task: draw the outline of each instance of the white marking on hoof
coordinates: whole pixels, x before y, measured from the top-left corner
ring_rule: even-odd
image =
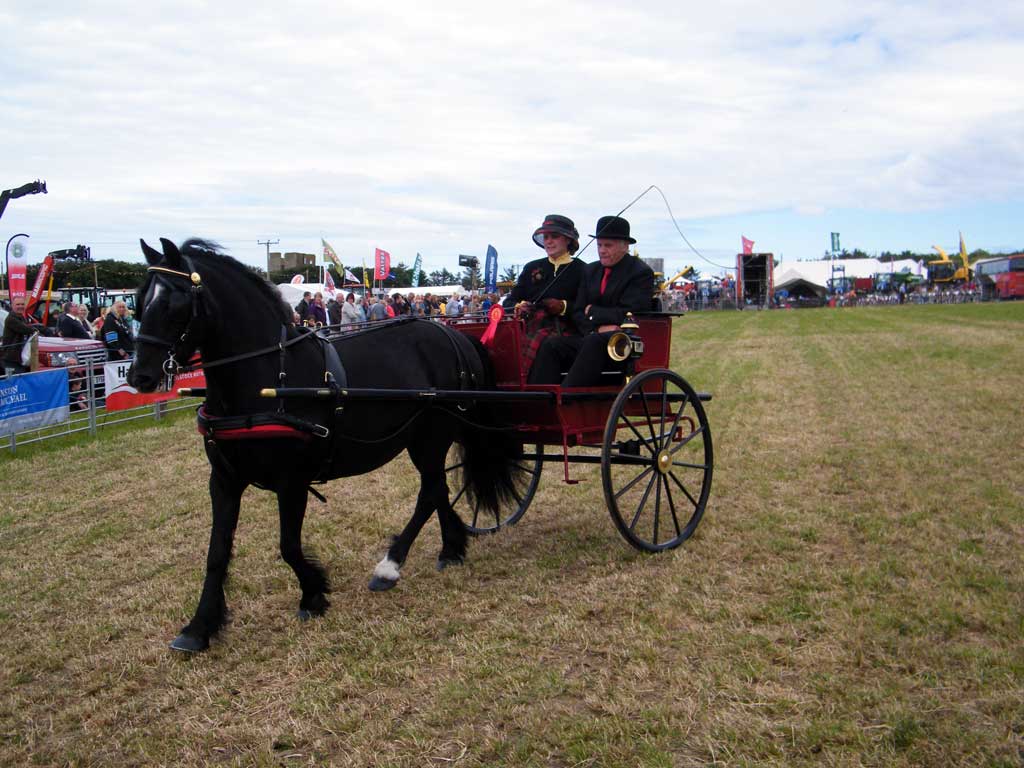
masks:
[[[392,560],[389,556],[385,556],[377,565],[372,576],[376,578],[392,582],[397,582],[400,577],[400,567],[398,563]]]

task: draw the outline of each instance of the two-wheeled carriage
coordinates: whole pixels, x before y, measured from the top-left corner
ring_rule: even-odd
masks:
[[[606,385],[582,388],[527,384],[520,367],[521,352],[526,342],[522,322],[508,318],[500,322],[489,347],[496,373],[501,420],[513,427],[524,443],[523,459],[517,466],[520,493],[498,514],[484,514],[468,502],[458,460],[451,461],[447,469],[453,504],[473,534],[490,533],[518,522],[534,499],[545,463],[561,462],[565,483],[579,482],[571,477],[570,464],[599,464],[606,506],[623,537],[636,548],[651,552],[675,548],[693,534],[703,515],[710,491],[713,466],[712,438],[703,404],[712,395],[697,392],[669,366],[673,314],[653,313],[636,317],[636,329],[612,339],[608,355],[627,364],[627,376],[617,370],[608,372]],[[487,322],[453,322],[452,328],[478,338],[486,331]]]

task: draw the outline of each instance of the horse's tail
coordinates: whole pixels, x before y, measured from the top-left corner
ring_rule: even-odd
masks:
[[[517,490],[514,469],[522,454],[522,444],[514,431],[501,422],[493,404],[479,401],[469,414],[468,423],[463,423],[459,438],[464,475],[467,482],[467,492],[471,506],[479,501],[481,507],[489,512],[498,512],[502,506],[514,501]],[[484,374],[484,388],[489,389],[495,386],[495,372],[486,348],[476,339],[468,337],[480,359]]]

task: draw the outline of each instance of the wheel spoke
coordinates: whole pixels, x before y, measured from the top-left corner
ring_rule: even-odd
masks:
[[[521,471],[531,475],[536,475],[539,470],[535,468],[531,468],[517,463],[514,466]]]
[[[628,527],[631,532],[633,531],[637,523],[648,498],[653,484],[656,478],[652,477],[647,487],[644,492],[632,521]]]
[[[670,471],[668,474],[679,487],[689,500],[693,505],[696,510],[699,506],[698,502],[697,502],[678,478]]]
[[[677,537],[681,536],[682,531],[681,530],[677,516],[673,498],[671,492],[670,485],[667,477],[663,477],[665,487],[665,491]]]
[[[685,437],[669,451],[671,455],[673,455],[689,443],[698,435],[702,434],[706,428],[702,425],[696,429],[696,430]]]
[[[662,445],[662,448],[667,447],[671,440],[672,436],[675,432],[685,410],[688,399],[684,399],[681,404],[679,410],[674,419],[670,429],[665,439],[665,441]]]
[[[654,523],[653,526],[653,538],[652,543],[657,546],[658,542],[658,536],[660,509],[662,481],[663,477],[658,476],[657,481],[655,496]]]
[[[648,474],[652,472],[654,468],[652,465],[638,475],[614,495],[614,499],[617,501],[621,496],[627,492],[639,482]]]
[[[658,444],[653,421],[648,406],[647,399],[647,395],[641,387],[639,394],[643,407],[646,419],[651,435],[651,444]],[[664,390],[664,381],[662,384]],[[655,454],[658,451],[654,450]]]
[[[650,445],[648,439],[641,435],[633,423],[632,423],[624,413],[619,416],[625,424],[629,427],[643,445],[651,452],[652,456],[656,454],[656,452]]]
[[[456,496],[450,503],[453,508],[461,498],[464,495],[468,488],[469,483],[467,481]]]
[[[706,470],[708,465],[704,464],[694,464],[685,462],[677,461],[673,461],[671,465],[682,467],[694,469]]]
[[[659,416],[659,426],[663,431],[666,418],[668,400],[667,399],[667,380],[663,379],[662,382],[662,387],[661,410]],[[660,451],[664,448],[665,440],[665,436],[662,431],[658,444],[658,450]]]

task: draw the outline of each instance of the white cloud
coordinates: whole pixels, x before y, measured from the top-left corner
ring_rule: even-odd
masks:
[[[115,3],[20,3],[0,16],[3,39],[0,150],[10,187],[43,176],[53,192],[46,200],[20,201],[5,214],[57,248],[71,241],[134,243],[139,235],[202,236],[223,240],[239,257],[257,262],[264,250],[254,244],[269,235],[290,250],[314,250],[323,232],[340,250],[359,255],[382,243],[409,262],[417,250],[438,266],[451,266],[456,254],[494,242],[514,263],[535,255],[528,233],[544,213],[565,211],[587,231],[596,217],[619,208],[651,183],[660,184],[682,219],[706,219],[770,210],[812,212],[848,207],[912,211],[1024,197],[1024,109],[1019,75],[1024,12],[1009,3],[792,2],[724,2],[712,8],[681,3],[524,3],[494,6],[475,3],[298,4],[286,13],[239,3],[153,3],[131,9]],[[631,211],[635,231],[666,231],[664,209],[650,197]],[[655,255],[680,251],[679,238],[649,244]],[[732,243],[703,243],[726,254]]]

